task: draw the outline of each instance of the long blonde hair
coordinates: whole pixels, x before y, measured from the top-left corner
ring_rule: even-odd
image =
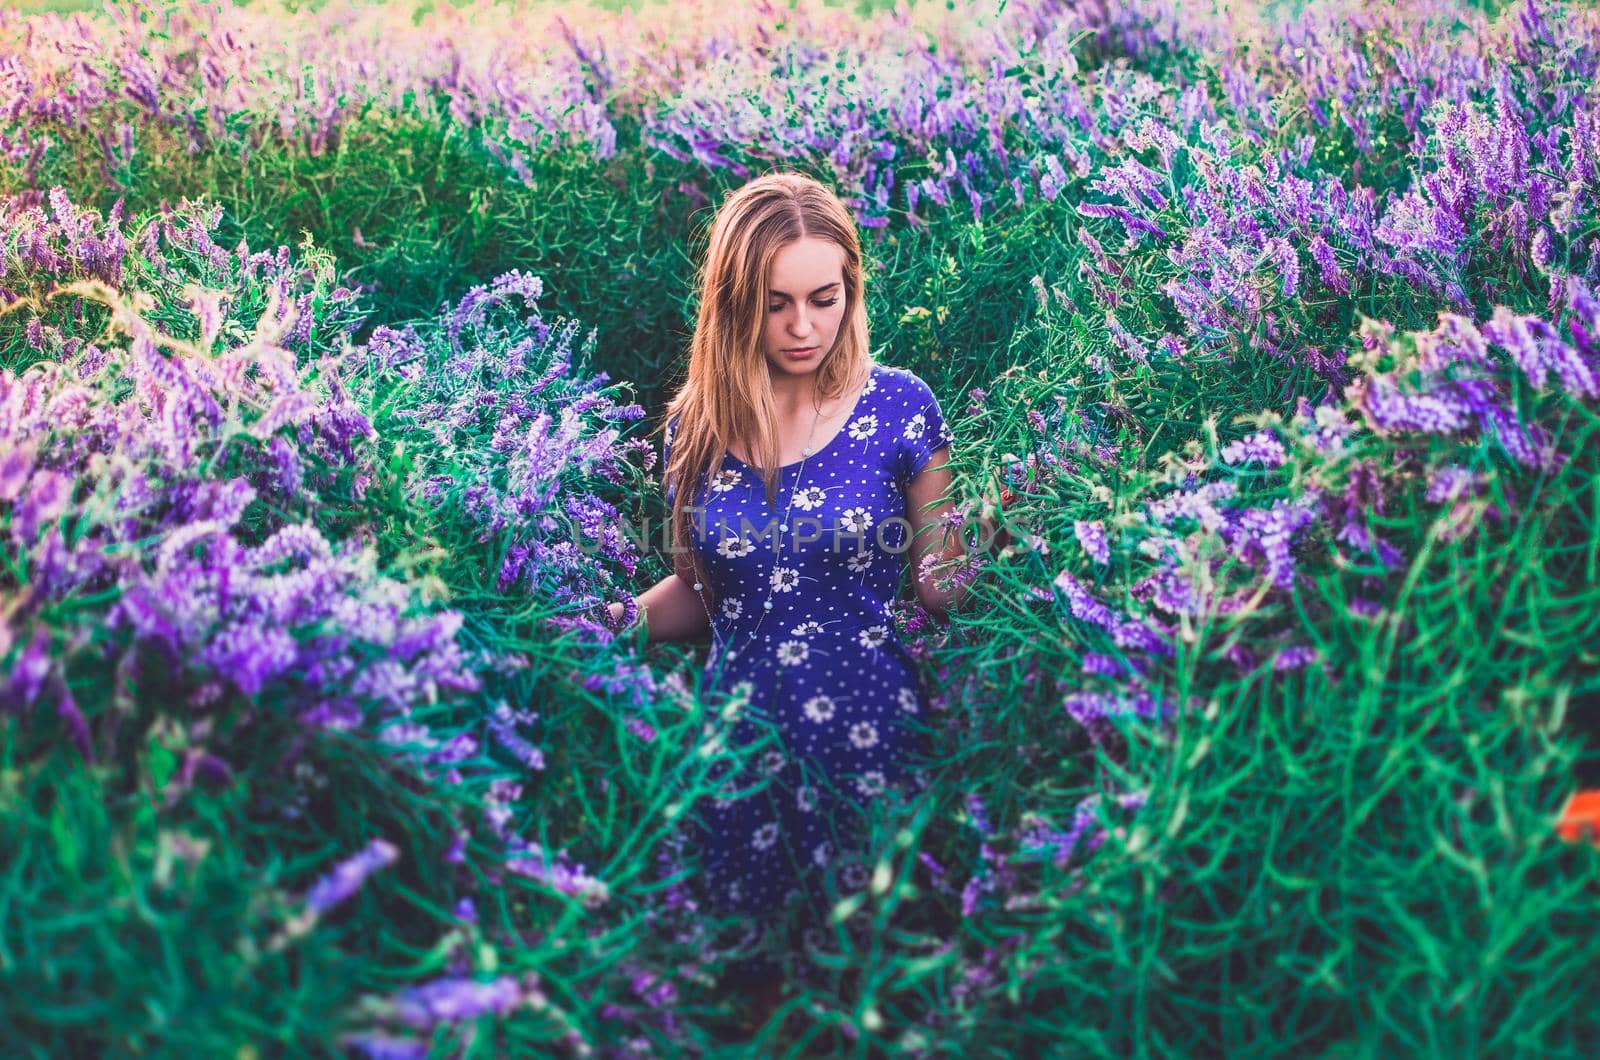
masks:
[[[699,308],[691,343],[686,381],[668,402],[661,430],[676,416],[669,461],[663,471],[664,488],[676,492],[670,510],[671,539],[678,548],[673,564],[681,575],[688,565],[689,536],[682,509],[692,504],[701,483],[731,444],[739,441],[760,470],[769,504],[774,500],[778,477],[778,444],[776,410],[769,369],[762,347],[772,261],[780,249],[807,236],[831,241],[843,249],[844,316],[833,350],[825,351],[816,371],[817,394],[824,399],[838,398],[852,381],[861,378],[869,360],[869,335],[864,301],[861,245],[855,221],[840,199],[827,187],[803,173],[775,172],[755,178],[730,193],[720,206],[710,227],[707,253],[698,274]]]

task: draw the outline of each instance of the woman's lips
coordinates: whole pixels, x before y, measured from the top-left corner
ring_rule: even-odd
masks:
[[[795,359],[803,359],[815,353],[818,347],[811,347],[798,350],[785,350],[784,353],[788,356]]]

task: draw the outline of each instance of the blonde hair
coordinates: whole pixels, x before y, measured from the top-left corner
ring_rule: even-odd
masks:
[[[772,261],[780,249],[807,236],[829,241],[843,248],[842,280],[847,307],[833,348],[824,352],[816,371],[816,389],[823,400],[837,397],[870,366],[868,327],[864,301],[861,245],[855,221],[837,195],[815,179],[800,173],[776,172],[757,177],[730,193],[720,206],[710,227],[707,252],[697,277],[700,306],[691,342],[686,380],[667,404],[663,425],[678,417],[663,481],[667,491],[676,491],[670,511],[671,539],[678,548],[673,565],[683,575],[689,541],[682,514],[731,443],[740,442],[760,472],[770,504],[775,497],[778,475],[776,412],[769,367],[762,348]]]

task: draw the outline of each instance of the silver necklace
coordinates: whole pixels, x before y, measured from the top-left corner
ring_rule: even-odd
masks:
[[[773,576],[776,572],[781,551],[780,544],[784,535],[789,532],[789,519],[795,495],[799,490],[806,463],[812,452],[811,446],[817,424],[820,420],[820,406],[816,406],[813,422],[802,450],[802,459],[796,473],[796,480],[790,491],[778,534],[774,539],[772,568],[769,572],[767,593],[762,605],[762,613],[749,633],[752,642],[766,616],[773,608],[772,595],[774,591]],[[729,648],[724,652],[727,641],[717,636],[715,619],[705,601],[704,584],[700,571],[698,554],[691,550],[696,580],[692,585],[706,613],[713,640],[714,653],[727,660],[737,658],[737,650]]]

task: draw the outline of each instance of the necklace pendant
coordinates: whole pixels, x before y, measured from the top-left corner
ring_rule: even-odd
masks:
[[[770,599],[763,601],[763,606],[764,610],[770,611],[772,608],[772,601]]]
[[[802,457],[809,457],[811,454],[811,450],[808,448],[804,448],[802,451]]]

